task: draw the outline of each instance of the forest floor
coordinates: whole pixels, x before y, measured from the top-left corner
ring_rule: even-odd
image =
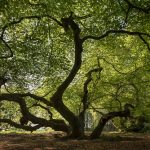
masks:
[[[150,132],[149,134],[135,133],[137,134],[117,133],[106,133],[101,136],[101,138],[94,140],[87,140],[89,139],[81,140],[69,140],[61,138],[62,134],[54,132],[50,133],[46,133],[38,134],[30,133],[32,134],[24,134],[10,133],[8,134],[0,133],[0,150],[150,150]]]

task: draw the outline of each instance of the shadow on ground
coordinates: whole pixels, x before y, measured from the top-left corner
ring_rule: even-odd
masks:
[[[150,134],[107,134],[103,135],[100,139],[94,140],[87,140],[89,139],[81,140],[66,140],[61,138],[63,134],[57,133],[37,134],[19,134],[13,133],[15,134],[0,134],[0,150],[150,150]]]

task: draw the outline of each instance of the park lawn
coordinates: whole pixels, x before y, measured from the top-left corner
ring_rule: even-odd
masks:
[[[133,134],[125,133],[104,133],[99,139],[93,140],[83,139],[85,140],[69,140],[62,138],[62,133],[54,132],[50,133],[30,133],[32,134],[27,133],[23,134],[24,133],[1,133],[0,136],[0,150],[150,150],[150,134],[146,133],[137,133]]]

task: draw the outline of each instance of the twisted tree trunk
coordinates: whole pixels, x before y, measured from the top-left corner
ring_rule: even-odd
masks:
[[[66,105],[64,105],[62,97],[65,91],[73,80],[81,66],[82,58],[82,52],[83,50],[82,45],[82,41],[80,38],[80,29],[77,23],[75,23],[71,15],[69,18],[62,18],[62,25],[64,28],[66,32],[70,27],[73,33],[75,49],[75,57],[74,64],[69,74],[64,81],[57,89],[53,96],[51,97],[51,101],[53,105],[54,108],[68,121],[71,127],[71,137],[76,138],[81,138],[84,134],[84,130],[83,123],[79,117],[74,114],[74,113],[70,111]]]

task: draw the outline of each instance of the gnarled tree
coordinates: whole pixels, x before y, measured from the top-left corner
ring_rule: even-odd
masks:
[[[5,87],[1,83],[1,88],[0,101],[2,104],[6,102],[13,102],[18,105],[21,115],[17,122],[7,118],[0,118],[0,122],[9,124],[17,128],[21,128],[25,130],[34,131],[41,127],[50,127],[55,130],[67,132],[72,138],[82,138],[84,135],[84,118],[85,112],[89,109],[92,102],[90,99],[91,89],[90,84],[96,80],[94,74],[102,75],[106,85],[106,81],[111,84],[111,76],[114,80],[112,85],[117,85],[122,84],[119,76],[122,75],[121,78],[125,78],[127,82],[135,82],[138,73],[134,74],[141,64],[145,61],[145,57],[149,58],[147,49],[150,50],[149,43],[150,39],[149,22],[149,7],[146,0],[135,4],[129,1],[112,1],[111,5],[109,1],[102,2],[94,1],[54,1],[42,1],[27,0],[21,1],[15,0],[11,2],[7,1],[3,2],[3,7],[0,6],[1,17],[0,30],[0,43],[1,53],[0,51],[1,75],[7,72],[5,77],[10,79],[5,82]],[[124,106],[125,109],[110,112],[103,114],[97,126],[91,135],[91,138],[98,138],[107,122],[114,117],[126,117],[130,116],[130,110]],[[132,47],[138,53],[141,48],[145,49],[145,52],[135,60],[137,67],[132,66],[128,69],[127,63],[131,63],[131,58],[126,57],[116,54],[116,52],[124,51]],[[68,89],[71,89],[71,96],[67,98],[69,102],[78,103],[78,99],[82,110],[77,114],[69,106],[65,100]],[[39,108],[46,112],[49,118],[38,116],[32,112],[31,108]],[[73,90],[78,85],[83,88],[81,99],[74,97]],[[63,117],[60,119],[56,119],[52,109],[54,109]],[[96,95],[102,90],[108,91],[102,86],[97,86]],[[110,56],[114,56],[113,62],[107,60]],[[96,62],[95,59],[103,60],[102,64]],[[130,80],[130,76],[135,74],[135,78]],[[33,127],[28,124],[28,122],[35,124]],[[87,73],[86,81],[83,76]],[[148,71],[145,65],[144,72]],[[90,57],[94,59],[91,62]],[[127,58],[129,61],[123,61]],[[117,65],[116,60],[120,62]],[[128,55],[129,51],[124,54]],[[102,68],[105,70],[103,74]],[[145,26],[142,25],[144,21]],[[116,43],[116,50],[114,46]],[[110,64],[111,69],[108,68]],[[98,81],[103,79],[96,79]]]

